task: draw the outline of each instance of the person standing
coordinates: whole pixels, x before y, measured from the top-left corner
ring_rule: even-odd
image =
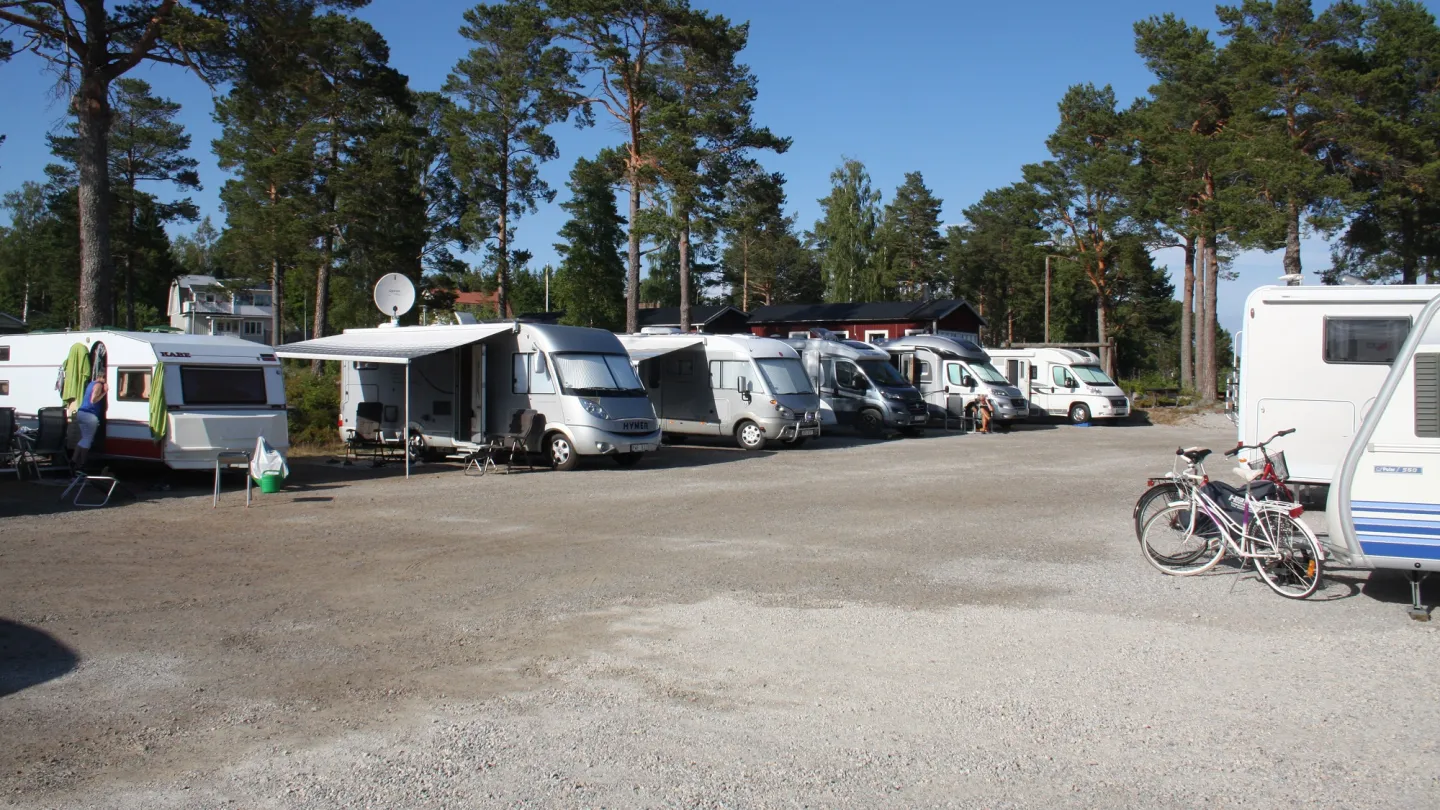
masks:
[[[89,381],[81,398],[81,403],[76,413],[75,417],[79,430],[80,438],[72,458],[72,465],[78,472],[82,470],[88,458],[88,454],[98,430],[101,416],[104,412],[107,387],[103,377]]]

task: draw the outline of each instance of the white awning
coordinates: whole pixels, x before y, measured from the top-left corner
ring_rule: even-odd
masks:
[[[283,345],[276,348],[275,353],[278,357],[296,359],[356,361],[407,365],[411,360],[473,343],[512,329],[512,324],[478,324],[461,326],[377,328],[348,330],[341,334]]]
[[[691,340],[684,340],[668,341],[662,346],[640,345],[626,341],[625,346],[627,353],[632,361],[636,363],[669,353],[690,348],[702,343],[703,339],[698,337]]]

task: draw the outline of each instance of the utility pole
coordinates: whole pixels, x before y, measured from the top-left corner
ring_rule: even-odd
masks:
[[[544,312],[550,313],[550,279],[551,269],[548,264],[544,269]]]
[[[1046,254],[1045,259],[1044,304],[1044,324],[1043,339],[1047,345],[1050,341],[1050,319],[1051,297],[1051,260],[1054,254]]]

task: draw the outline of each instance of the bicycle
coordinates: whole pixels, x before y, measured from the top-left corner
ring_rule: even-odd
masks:
[[[1180,497],[1182,490],[1179,482],[1185,474],[1205,475],[1203,460],[1210,451],[1197,448],[1176,450],[1177,459],[1171,471],[1162,477],[1147,479],[1147,488],[1138,499],[1132,513],[1137,540],[1141,538],[1145,523],[1166,504]],[[1291,428],[1276,433],[1264,442],[1254,446],[1237,445],[1227,456],[1231,456],[1242,449],[1260,449],[1263,459],[1247,463],[1253,469],[1258,469],[1259,473],[1253,480],[1268,481],[1276,485],[1273,500],[1296,501],[1287,485],[1288,469],[1285,464],[1283,450],[1272,455],[1264,448],[1276,439],[1295,433],[1297,429]],[[1187,460],[1187,468],[1183,471],[1178,470],[1179,460],[1183,455]],[[1197,457],[1190,457],[1191,453],[1202,453]]]
[[[1315,593],[1323,578],[1324,553],[1314,533],[1298,519],[1304,510],[1298,504],[1256,498],[1256,491],[1273,491],[1274,482],[1251,480],[1243,489],[1212,481],[1206,476],[1186,472],[1179,481],[1185,496],[1157,512],[1146,523],[1140,543],[1148,563],[1164,573],[1177,576],[1195,575],[1211,570],[1229,553],[1245,565],[1253,561],[1262,580],[1275,592],[1288,598],[1303,599]],[[1225,454],[1230,457],[1250,447],[1238,446]],[[1201,461],[1209,451],[1192,451]]]

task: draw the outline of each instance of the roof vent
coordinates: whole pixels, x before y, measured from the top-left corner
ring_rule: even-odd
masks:
[[[654,326],[650,327],[645,327],[641,329],[640,334],[645,335],[667,335],[682,334],[681,330],[677,327],[671,326]]]

